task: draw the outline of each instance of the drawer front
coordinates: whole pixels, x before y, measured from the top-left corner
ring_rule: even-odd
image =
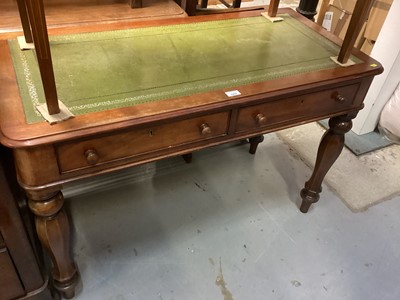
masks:
[[[65,172],[98,165],[116,160],[172,147],[188,143],[225,135],[227,134],[229,117],[229,112],[223,112],[165,124],[163,125],[144,128],[131,131],[73,143],[74,142],[61,144],[56,147],[61,172]]]
[[[238,120],[236,127],[236,132],[240,132],[258,129],[292,121],[298,119],[302,119],[323,116],[323,115],[342,111],[351,107],[359,85],[352,85],[299,96],[273,101],[263,104],[247,107],[239,110]]]

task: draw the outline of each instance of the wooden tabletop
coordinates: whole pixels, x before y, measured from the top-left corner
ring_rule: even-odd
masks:
[[[142,9],[132,9],[129,5],[127,0],[44,0],[47,24],[49,28],[69,26],[69,27],[81,26],[85,24],[125,22],[135,19],[147,19],[187,17],[187,15],[181,7],[173,0],[144,0]],[[20,33],[22,29],[17,4],[15,0],[2,0],[0,3],[0,38],[4,38],[15,31]]]
[[[109,132],[126,127],[142,125],[153,122],[161,122],[173,118],[181,118],[189,116],[194,116],[205,111],[216,111],[229,108],[235,105],[250,103],[261,96],[273,100],[284,95],[290,95],[306,90],[312,91],[317,90],[325,85],[345,80],[351,80],[366,76],[378,74],[381,70],[381,66],[377,62],[360,52],[355,50],[353,54],[365,62],[346,68],[336,68],[308,73],[307,76],[299,75],[252,84],[240,86],[242,95],[231,99],[224,94],[221,90],[167,100],[159,102],[143,104],[120,109],[115,109],[103,112],[96,112],[78,116],[68,121],[53,125],[43,122],[28,125],[26,123],[10,54],[6,41],[0,41],[0,54],[3,62],[0,67],[0,99],[2,108],[0,112],[1,126],[1,142],[10,147],[23,147],[43,144],[85,136],[101,132]],[[177,24],[185,24],[195,22],[256,16],[260,14],[259,10],[226,14],[155,20],[137,20],[117,23],[83,24],[79,27],[75,26],[49,29],[49,34],[54,35],[70,33],[89,32]],[[299,20],[320,34],[340,45],[341,41],[320,27],[290,9],[283,9],[279,13],[287,13]]]

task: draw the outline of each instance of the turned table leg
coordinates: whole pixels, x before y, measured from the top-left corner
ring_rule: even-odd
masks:
[[[255,154],[258,146],[259,144],[260,143],[264,141],[264,136],[262,135],[250,138],[249,139],[250,146],[249,153],[251,154]]]
[[[35,215],[35,222],[37,233],[42,245],[50,256],[53,266],[53,270],[52,274],[54,281],[55,288],[61,293],[63,297],[69,299],[74,297],[75,293],[75,287],[78,281],[78,274],[76,266],[71,256],[70,241],[70,228],[68,219],[63,209],[64,198],[61,191],[45,196],[28,193],[29,201],[29,206],[31,210]]]
[[[350,130],[352,126],[351,116],[340,116],[338,117],[334,117],[329,120],[329,128],[323,136],[319,146],[314,170],[310,179],[305,183],[305,187],[301,191],[302,203],[300,209],[301,212],[306,213],[309,209],[311,205],[319,200],[319,195],[322,190],[321,185],[325,176],[342,151],[344,144],[344,134]]]

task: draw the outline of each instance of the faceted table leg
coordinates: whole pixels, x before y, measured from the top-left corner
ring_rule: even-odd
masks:
[[[319,195],[322,190],[321,185],[325,176],[342,151],[344,144],[344,134],[350,130],[352,126],[351,116],[340,116],[329,119],[329,128],[322,138],[318,151],[315,167],[311,177],[305,184],[305,186],[301,191],[302,203],[300,209],[301,212],[306,213],[309,209],[312,203],[316,203],[319,199]]]
[[[70,228],[67,216],[62,208],[64,201],[61,191],[55,193],[53,192],[47,195],[32,193],[28,192],[29,202],[29,206],[31,210],[35,215],[35,222],[37,233],[42,245],[50,256],[53,266],[53,270],[52,274],[54,281],[55,288],[61,293],[63,297],[69,299],[74,297],[75,293],[75,287],[78,281],[78,274],[76,266],[71,257],[70,240]]]
[[[249,137],[250,146],[249,153],[251,154],[255,154],[259,143],[263,142],[264,140],[264,136],[262,135],[254,137],[250,138]]]

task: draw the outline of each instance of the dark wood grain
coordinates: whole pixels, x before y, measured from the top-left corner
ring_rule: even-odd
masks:
[[[241,6],[241,0],[233,0],[232,2],[232,6],[230,7],[235,8],[240,8]]]
[[[186,155],[191,152],[225,143],[250,138],[251,152],[255,152],[263,134],[326,118],[331,118],[331,128],[322,140],[314,174],[302,192],[303,200],[302,211],[306,211],[311,204],[317,200],[323,178],[341,151],[345,131],[349,129],[351,120],[363,106],[363,101],[374,76],[383,71],[379,63],[356,50],[352,53],[364,62],[348,68],[341,67],[282,78],[237,87],[242,95],[230,98],[225,95],[225,89],[123,108],[86,114],[52,126],[44,122],[26,124],[11,57],[6,41],[0,41],[0,54],[3,62],[0,66],[0,97],[1,143],[13,149],[20,186],[24,188],[30,199],[29,204],[36,217],[37,232],[54,265],[53,275],[57,288],[67,297],[73,297],[78,272],[70,253],[70,233],[68,220],[63,209],[62,184],[177,155]],[[248,11],[170,19],[144,20],[99,23],[49,29],[49,35],[149,27],[256,16],[260,15],[260,11]],[[322,28],[290,9],[283,9],[278,12],[289,14],[316,32],[341,46],[341,41]],[[279,1],[272,1],[272,7],[276,6]]]
[[[52,260],[53,266],[53,270],[52,274],[55,286],[63,295],[67,299],[73,298],[75,294],[75,288],[78,278],[77,270],[72,258],[70,242],[70,228],[68,219],[63,209],[64,199],[61,192],[48,195],[41,193],[39,197],[34,193],[29,193],[29,206],[37,219],[35,220],[37,233],[42,244]]]
[[[197,140],[206,140],[226,135],[228,128],[228,113],[209,114],[187,120],[169,123],[164,125],[141,128],[134,131],[128,131],[120,133],[116,135],[104,136],[79,142],[66,143],[60,144],[56,149],[61,173],[84,168],[87,168],[123,158],[131,157],[145,153],[165,149],[173,145],[188,144]],[[99,158],[95,164],[90,164],[84,153],[90,149],[97,153]],[[76,157],[72,161],[70,157]],[[202,126],[206,127],[206,131]]]
[[[1,300],[7,300],[17,298],[25,295],[24,289],[18,277],[18,274],[14,267],[13,263],[7,249],[3,248],[3,249],[0,248],[0,297]]]
[[[238,87],[241,91],[243,96],[232,100],[228,99],[218,91],[204,93],[202,97],[196,95],[162,101],[156,105],[146,104],[104,112],[91,113],[84,116],[78,116],[68,121],[68,125],[64,123],[48,126],[47,122],[26,125],[21,104],[18,88],[14,83],[16,81],[7,44],[0,41],[0,50],[2,54],[2,59],[5,63],[0,65],[0,75],[3,81],[8,83],[1,86],[0,92],[3,100],[8,103],[0,112],[0,119],[2,114],[6,116],[2,122],[3,143],[7,144],[13,147],[27,145],[36,145],[62,139],[68,139],[91,134],[100,131],[111,131],[117,128],[123,128],[137,124],[140,119],[140,124],[157,120],[167,119],[172,116],[185,115],[197,112],[200,104],[216,108],[233,104],[251,102],[254,97],[254,93],[260,94],[259,99],[264,94],[271,98],[279,94],[279,90],[285,89],[289,93],[295,93],[301,90],[317,88],[323,82],[327,84],[337,82],[339,77],[349,80],[356,78],[360,73],[373,75],[379,72],[379,66],[371,69],[370,65],[377,62],[360,52],[354,53],[366,62],[363,64],[359,64],[351,68],[345,68],[338,70],[326,70],[303,76],[292,76],[288,86],[288,80],[282,79],[271,80],[267,83],[260,83]],[[219,15],[196,16],[191,18],[186,18],[162,20],[129,22],[118,24],[89,25],[79,27],[50,29],[50,34],[59,34],[94,31],[122,29],[157,25],[182,24],[204,20],[225,19],[258,15],[260,13],[252,11]],[[284,9],[281,13],[289,13],[320,33],[325,36],[340,44],[340,40],[325,30],[289,9]],[[179,109],[181,102],[185,102],[185,109]]]
[[[12,158],[8,150],[1,146],[0,149],[0,249],[0,300],[8,300],[27,295],[30,293],[37,293],[43,299],[50,299],[45,278],[46,273],[39,258],[40,251],[35,251],[35,238],[28,233],[31,223],[28,217],[25,223],[22,214],[22,208],[19,209],[18,201],[20,203],[21,194],[17,184],[15,174],[12,163]]]
[[[349,25],[348,29],[345,36],[341,50],[338,57],[338,61],[343,64],[347,62],[351,54],[356,40],[368,16],[369,11],[371,7],[373,0],[358,0],[356,3]]]
[[[196,9],[198,2],[198,0],[181,0],[181,6],[184,10],[188,16],[192,16],[196,15]]]

